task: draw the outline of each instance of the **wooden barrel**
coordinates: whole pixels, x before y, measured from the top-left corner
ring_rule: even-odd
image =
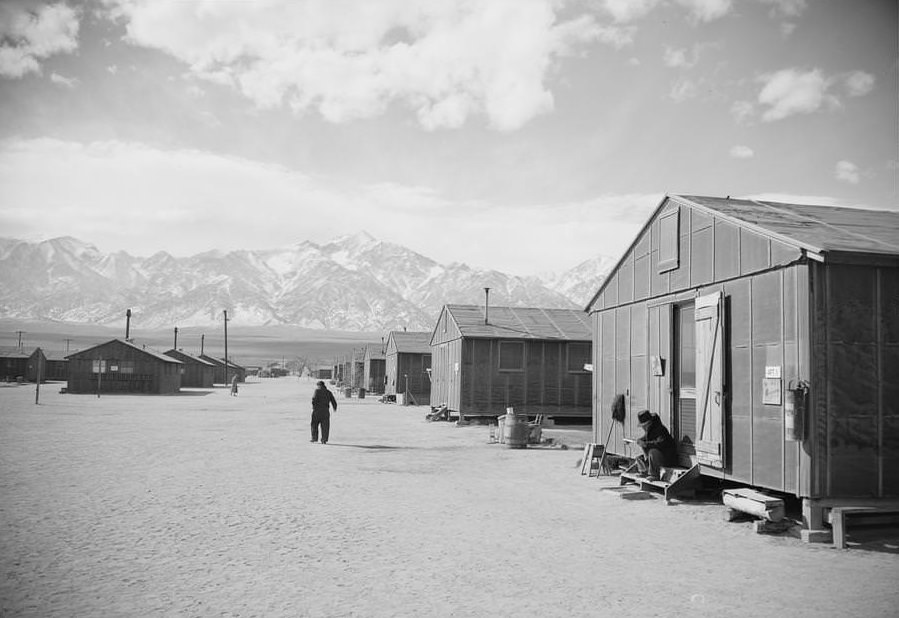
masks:
[[[503,425],[503,440],[508,448],[527,448],[529,429],[527,420],[527,416],[510,413],[506,413]]]

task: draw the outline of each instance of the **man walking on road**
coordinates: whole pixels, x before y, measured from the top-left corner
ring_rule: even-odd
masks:
[[[311,442],[317,442],[319,434],[319,426],[321,426],[321,444],[327,444],[329,438],[330,418],[330,407],[333,407],[335,414],[337,410],[337,402],[330,390],[327,389],[323,381],[318,381],[316,389],[312,398]]]

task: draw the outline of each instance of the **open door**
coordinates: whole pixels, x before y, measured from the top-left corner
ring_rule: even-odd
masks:
[[[696,298],[695,305],[696,383],[696,427],[695,452],[697,461],[704,465],[716,468],[724,468],[724,438],[725,434],[724,409],[724,324],[723,295],[719,292],[713,294]]]

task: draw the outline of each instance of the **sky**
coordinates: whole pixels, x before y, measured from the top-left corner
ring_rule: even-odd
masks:
[[[403,245],[443,263],[458,262],[519,275],[560,272],[597,256],[619,257],[666,194],[729,196],[899,210],[899,11],[895,0],[144,0],[39,3],[4,0],[0,4],[0,236],[34,241],[73,235],[109,253],[193,255],[208,250],[269,249],[366,232],[379,239]]]

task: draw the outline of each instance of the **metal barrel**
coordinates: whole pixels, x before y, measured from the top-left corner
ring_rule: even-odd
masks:
[[[527,421],[527,416],[511,413],[507,413],[505,416],[503,433],[504,441],[507,447],[516,449],[527,448],[529,428]]]

